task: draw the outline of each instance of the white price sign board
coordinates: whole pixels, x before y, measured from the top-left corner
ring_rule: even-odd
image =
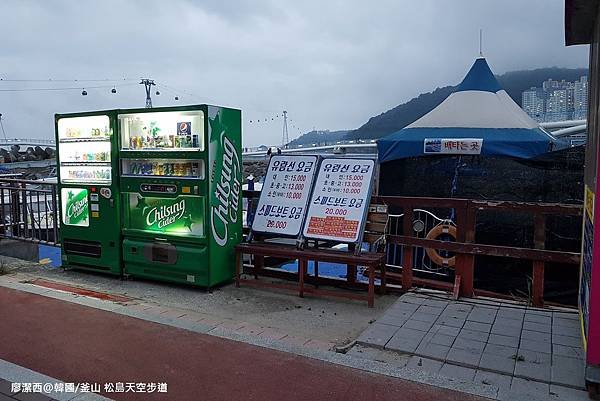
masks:
[[[348,243],[357,242],[360,238],[360,232],[365,215],[366,209],[369,205],[374,167],[374,161],[369,159],[344,159],[332,158],[322,160],[309,206],[303,232],[304,237],[328,240],[335,240]]]
[[[278,155],[271,158],[259,200],[252,226],[253,231],[290,236],[297,236],[300,232],[306,211],[310,193],[316,170],[318,160],[317,156],[290,156]]]

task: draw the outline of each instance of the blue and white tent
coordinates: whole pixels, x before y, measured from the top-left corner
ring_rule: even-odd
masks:
[[[529,159],[562,147],[562,143],[542,128],[519,107],[501,87],[491,71],[485,59],[481,56],[475,62],[456,90],[434,109],[416,121],[404,128],[381,139],[377,143],[380,163],[403,158],[427,155],[477,154],[492,156],[501,156],[524,159]]]

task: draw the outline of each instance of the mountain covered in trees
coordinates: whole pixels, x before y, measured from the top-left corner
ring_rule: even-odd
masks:
[[[397,106],[376,116],[371,117],[366,123],[357,129],[346,132],[343,136],[345,140],[368,139],[376,139],[401,129],[424,115],[440,104],[454,90],[455,86],[446,86],[420,95],[403,104]],[[517,104],[521,105],[521,95],[523,91],[532,87],[541,87],[543,81],[547,79],[573,81],[577,80],[582,76],[588,74],[588,70],[583,68],[572,69],[552,67],[539,69],[514,71],[496,76],[500,84]],[[331,138],[327,135],[327,131],[312,131],[295,140],[300,144],[334,142],[339,140],[339,133],[344,131],[337,131],[331,132]],[[326,132],[318,136],[314,132]],[[314,142],[309,138],[316,138]]]
[[[343,140],[349,131],[348,130],[332,131],[326,130],[322,131],[314,130],[300,136],[289,143],[289,147],[297,147],[300,145],[304,146],[313,144],[317,145],[323,145],[338,141]]]

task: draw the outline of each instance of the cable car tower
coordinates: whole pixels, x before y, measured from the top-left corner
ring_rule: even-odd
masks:
[[[146,102],[145,107],[148,108],[152,108],[151,89],[152,86],[156,85],[154,81],[154,80],[142,78],[140,84],[142,84],[145,86],[146,96]]]

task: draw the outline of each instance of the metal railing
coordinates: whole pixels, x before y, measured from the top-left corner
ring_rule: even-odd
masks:
[[[7,238],[52,245],[59,245],[59,208],[56,183],[52,183],[18,179],[0,178],[0,238]]]
[[[498,202],[461,199],[375,196],[370,203],[387,204],[389,216],[386,255],[387,253],[388,280],[398,282],[405,290],[417,285],[447,290],[461,296],[471,297],[478,295],[503,297],[503,294],[475,288],[475,257],[481,255],[527,261],[532,270],[530,302],[539,307],[544,304],[544,272],[547,263],[560,264],[569,269],[579,269],[580,253],[547,249],[548,218],[570,216],[582,217],[582,206],[576,205],[519,202]],[[0,237],[51,245],[59,245],[59,220],[60,213],[56,183],[6,178],[0,178]],[[532,243],[519,246],[497,245],[477,242],[475,235],[479,213],[484,211],[527,214],[531,219]],[[448,224],[451,220],[455,228],[455,238],[430,238],[427,234],[432,228],[442,223]],[[249,212],[243,222],[251,226],[253,211],[256,207],[259,191],[242,191]],[[454,257],[453,267],[441,267],[431,263],[426,253],[427,249],[435,249],[442,258]],[[415,276],[416,271],[430,273],[429,277]],[[454,284],[447,279],[455,278]]]
[[[420,272],[426,275],[434,277],[449,277],[451,272],[449,268],[434,264],[427,256],[425,248],[419,247],[413,247],[413,271]],[[430,231],[436,226],[445,220],[430,211],[422,209],[414,209],[412,222],[413,231],[413,235],[419,238],[425,238]],[[393,267],[401,268],[404,258],[404,246],[391,243],[386,246],[386,262],[388,266]],[[387,228],[387,235],[394,235],[402,234],[404,213],[399,214],[389,214],[389,218]]]
[[[530,302],[535,306],[544,306],[544,286],[545,268],[547,263],[561,264],[570,269],[579,269],[580,253],[547,249],[547,220],[551,217],[582,216],[583,208],[579,205],[555,204],[528,202],[512,202],[482,201],[465,199],[374,196],[370,202],[386,205],[390,208],[403,210],[403,216],[412,216],[412,218],[402,218],[394,232],[387,236],[388,250],[402,247],[402,259],[391,265],[388,258],[388,267],[397,268],[398,272],[396,279],[407,289],[419,285],[452,291],[457,296],[471,297],[478,295],[505,298],[505,294],[475,288],[475,256],[484,256],[504,258],[529,262],[532,270]],[[479,213],[485,211],[525,214],[533,218],[533,247],[498,245],[476,242],[476,224]],[[413,275],[415,265],[414,260],[419,251],[424,249],[433,249],[439,252],[450,252],[455,256],[454,275],[455,279],[454,284],[443,280],[420,278]],[[415,230],[415,219],[423,209],[452,210],[456,231],[455,241],[445,239],[424,237]],[[388,279],[394,278],[394,273],[388,273]]]

